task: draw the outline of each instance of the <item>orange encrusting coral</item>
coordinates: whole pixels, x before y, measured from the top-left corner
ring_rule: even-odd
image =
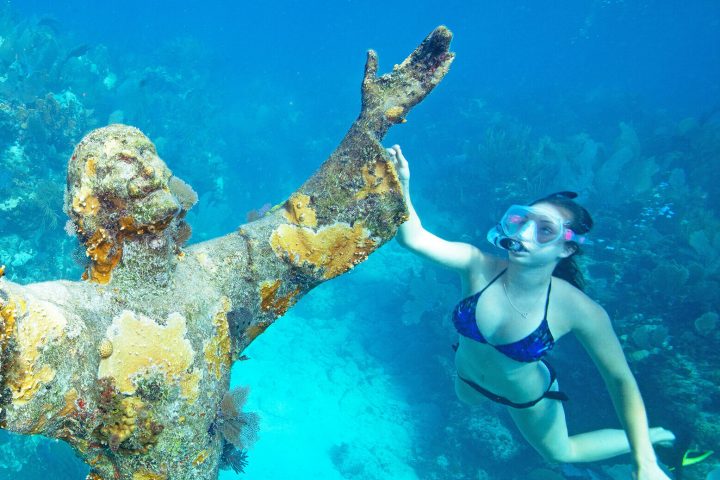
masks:
[[[61,409],[53,413],[58,407],[48,403],[43,405],[41,409],[43,414],[39,416],[38,421],[29,428],[27,433],[32,434],[36,434],[43,433],[49,419],[57,419],[61,417],[65,417],[73,414],[77,409],[76,402],[79,397],[76,389],[72,388],[63,396],[64,404]]]
[[[248,327],[244,332],[244,338],[247,339],[248,344],[251,342],[266,330],[270,326],[272,322],[267,320],[262,320],[257,323]]]
[[[193,461],[193,465],[195,466],[199,465],[207,460],[209,454],[207,450],[202,450]]]
[[[85,165],[85,174],[90,177],[94,177],[96,175],[97,159],[94,157],[90,157],[86,160]]]
[[[270,242],[274,252],[278,257],[285,258],[297,266],[310,265],[323,271],[322,279],[331,279],[349,270],[366,259],[377,246],[377,242],[370,237],[370,232],[365,229],[362,221],[358,221],[353,226],[340,222],[321,228],[316,232],[311,229],[285,224],[281,225],[272,232]]]
[[[384,114],[388,121],[395,124],[402,123],[406,123],[406,120],[403,115],[406,113],[404,107],[400,106],[394,106],[385,110]]]
[[[62,409],[58,411],[57,416],[65,416],[69,415],[74,412],[77,408],[76,403],[79,397],[77,390],[74,387],[65,393],[64,398],[65,404]]]
[[[400,183],[395,170],[388,162],[382,161],[376,161],[370,168],[366,165],[362,167],[362,175],[365,184],[363,188],[356,193],[355,198],[362,199],[371,194],[378,194],[378,195],[401,191]]]
[[[139,470],[133,474],[133,480],[165,480],[167,479],[166,475],[158,474],[148,471],[150,470],[143,469]]]
[[[75,213],[92,216],[96,215],[100,209],[100,202],[89,187],[83,185],[73,197],[72,200],[72,208]]]
[[[221,300],[221,307],[214,317],[215,334],[212,339],[206,342],[204,349],[206,362],[208,365],[208,370],[215,375],[216,378],[220,379],[224,373],[228,372],[232,364],[231,349],[231,341],[227,313],[233,308],[229,298],[223,296]]]
[[[296,301],[295,297],[299,293],[300,289],[298,288],[283,296],[278,297],[277,293],[281,285],[281,280],[278,279],[273,282],[264,282],[261,286],[261,302],[260,306],[262,311],[270,311],[277,317],[284,315],[286,312]]]
[[[120,217],[119,222],[119,230],[115,239],[106,229],[98,228],[86,243],[86,254],[91,260],[90,271],[83,274],[83,279],[94,281],[100,284],[107,284],[111,279],[112,272],[122,258],[123,250],[123,243],[126,238],[147,233],[154,233],[164,230],[173,218],[171,217],[152,225],[142,225],[138,226],[132,217]]]
[[[86,254],[91,259],[92,263],[90,267],[89,279],[97,282],[101,284],[106,284],[110,281],[111,273],[122,257],[122,242],[115,243],[105,229],[99,228],[86,243],[87,247]],[[88,279],[88,274],[86,271],[82,278]]]

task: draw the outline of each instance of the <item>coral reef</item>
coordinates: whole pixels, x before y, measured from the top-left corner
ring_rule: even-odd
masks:
[[[234,359],[298,299],[320,283],[348,271],[391,238],[407,214],[393,168],[380,142],[389,129],[440,82],[452,61],[449,30],[440,26],[392,73],[377,77],[377,57],[369,52],[362,87],[363,110],[335,152],[284,205],[228,235],[187,247],[182,245],[190,233],[184,217],[198,197],[187,185],[173,177],[151,141],[136,128],[116,124],[92,131],[77,145],[68,166],[64,208],[88,259],[83,282],[53,281],[23,285],[0,278],[0,397],[1,427],[14,432],[43,435],[67,441],[91,468],[90,479],[175,479],[216,478],[221,462],[240,470],[258,424],[254,416],[241,411],[245,390],[228,391],[230,368]],[[61,69],[85,55],[85,48],[69,53]],[[228,443],[241,452],[228,452]]]

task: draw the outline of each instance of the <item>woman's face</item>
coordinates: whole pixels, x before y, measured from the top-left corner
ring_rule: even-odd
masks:
[[[567,210],[548,203],[539,203],[532,206],[534,212],[538,214],[532,221],[527,223],[515,238],[522,243],[524,249],[520,251],[509,251],[509,261],[531,265],[540,265],[559,262],[563,258],[570,256],[575,250],[574,244],[564,240],[561,230],[571,221],[571,215]],[[554,237],[558,236],[557,240],[544,243],[538,240]],[[553,222],[543,221],[543,217],[557,220]]]

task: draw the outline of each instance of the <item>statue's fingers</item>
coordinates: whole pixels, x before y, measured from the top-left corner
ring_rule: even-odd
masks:
[[[368,50],[365,68],[364,79],[367,80],[373,79],[376,76],[378,67],[378,58],[376,52],[373,50]]]

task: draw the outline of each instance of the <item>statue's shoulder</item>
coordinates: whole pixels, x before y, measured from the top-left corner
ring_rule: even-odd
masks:
[[[22,306],[23,311],[30,309],[51,310],[65,314],[77,310],[78,306],[88,306],[91,299],[96,298],[93,303],[97,303],[102,297],[97,290],[104,288],[90,283],[61,280],[22,284],[16,283],[3,278],[0,282],[0,301],[6,305],[11,303],[18,307]]]

